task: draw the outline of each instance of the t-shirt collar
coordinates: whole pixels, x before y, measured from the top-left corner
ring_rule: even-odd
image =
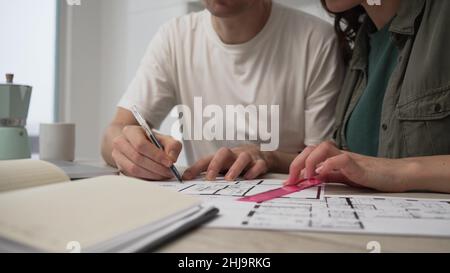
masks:
[[[272,2],[271,14],[266,24],[260,32],[253,38],[249,41],[245,43],[241,44],[227,44],[223,42],[215,30],[212,24],[212,14],[207,10],[205,10],[204,23],[208,37],[221,47],[233,53],[245,53],[248,49],[252,49],[257,44],[261,41],[269,37],[272,30],[276,25],[276,21],[278,17],[280,10],[277,3]]]

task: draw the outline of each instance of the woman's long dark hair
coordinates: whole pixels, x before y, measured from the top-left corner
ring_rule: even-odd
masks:
[[[365,9],[360,5],[349,10],[343,12],[337,13],[332,12],[327,8],[325,0],[321,0],[323,6],[328,12],[334,16],[334,23],[335,31],[337,35],[340,49],[342,57],[345,63],[348,64],[352,56],[354,41],[355,43],[356,36],[362,24],[361,17],[366,14]]]

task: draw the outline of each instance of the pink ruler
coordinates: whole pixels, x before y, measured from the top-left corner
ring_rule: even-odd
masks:
[[[317,186],[323,183],[322,181],[315,179],[306,180],[300,181],[298,185],[288,186],[272,190],[251,196],[245,197],[238,200],[238,201],[249,202],[261,203],[288,195],[297,192],[313,187]]]

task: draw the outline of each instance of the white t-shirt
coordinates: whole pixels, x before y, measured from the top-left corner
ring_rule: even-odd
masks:
[[[226,105],[267,106],[268,120],[273,119],[271,107],[279,105],[279,120],[272,120],[279,128],[279,151],[294,153],[301,152],[305,146],[315,145],[331,137],[333,128],[336,97],[343,77],[343,70],[339,62],[337,40],[331,25],[309,14],[274,3],[271,15],[263,30],[254,38],[247,43],[236,45],[224,44],[212,26],[212,15],[206,10],[181,17],[173,20],[162,27],[151,42],[134,79],[121,100],[118,106],[130,110],[133,105],[137,106],[145,117],[153,126],[158,127],[175,105],[184,105],[191,109],[193,122],[205,123],[209,117],[194,115],[194,101],[200,98],[204,107],[214,104],[223,108],[225,131],[231,126],[249,136],[258,129],[239,125],[250,124],[248,115],[237,116],[237,127],[226,116]],[[201,137],[200,140],[182,140],[189,164],[203,157],[213,154],[222,147],[235,147],[251,141],[207,140]]]

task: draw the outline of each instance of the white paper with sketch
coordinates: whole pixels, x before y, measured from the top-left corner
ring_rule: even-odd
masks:
[[[406,235],[439,236],[450,237],[450,200],[437,200],[398,198],[388,198],[364,196],[325,196],[324,191],[324,186],[313,188],[281,198],[260,204],[236,201],[241,197],[253,195],[279,187],[283,184],[281,180],[242,181],[230,183],[224,181],[208,182],[198,180],[181,184],[170,182],[157,183],[162,186],[173,189],[186,194],[198,195],[220,209],[219,217],[207,226],[213,228],[230,228],[301,231],[314,231],[356,233]]]
[[[223,180],[218,180],[214,182],[210,182],[202,180],[195,180],[182,183],[176,182],[154,182],[163,187],[170,188],[189,195],[199,195],[206,199],[210,198],[217,199],[212,197],[230,197],[237,199],[248,196],[252,196],[261,193],[276,189],[282,187],[283,180],[270,179],[231,182]],[[324,198],[324,186],[322,185],[284,196],[283,199],[306,199],[319,200]]]

